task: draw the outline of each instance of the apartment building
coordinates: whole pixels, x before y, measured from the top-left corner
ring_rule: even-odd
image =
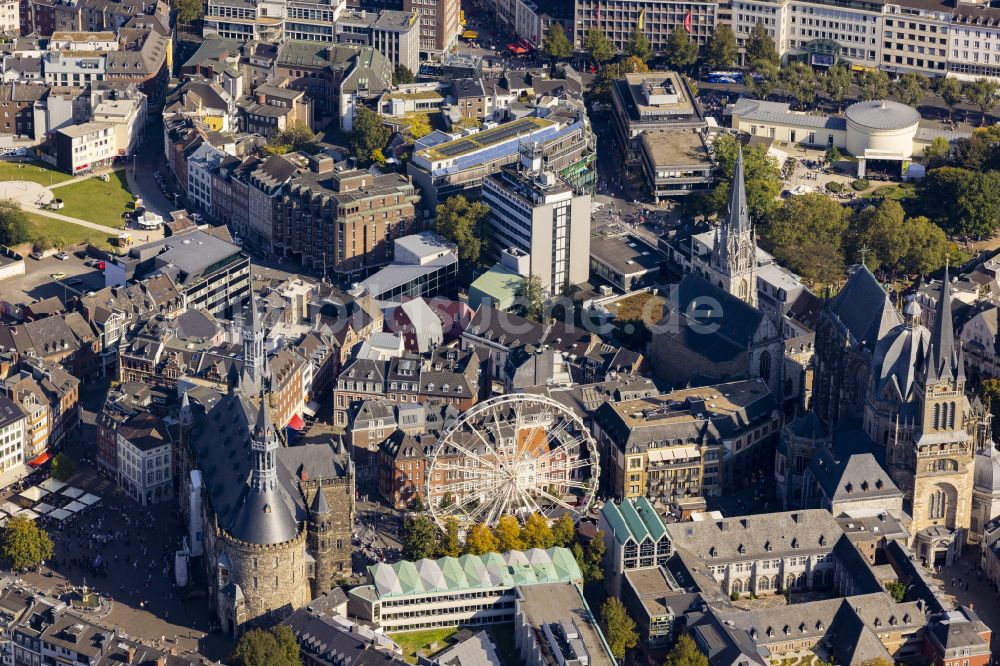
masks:
[[[461,28],[459,20],[460,0],[403,0],[403,11],[408,12],[417,12],[419,16],[419,44],[420,52],[427,55],[436,55],[445,53],[456,44]]]
[[[55,142],[57,157],[57,166],[64,171],[74,175],[84,171],[111,165],[118,154],[114,126],[105,122],[87,122],[76,126],[63,127],[55,132]]]
[[[913,72],[921,74],[943,76],[948,70],[948,57],[950,25],[952,18],[952,7],[941,0],[899,0],[885,3],[883,19],[882,50],[880,67],[886,71],[900,74]]]
[[[960,3],[956,5],[948,35],[948,67],[949,75],[962,79],[969,80],[981,77],[1000,77],[1000,9],[984,5],[966,4]]]
[[[391,62],[394,69],[399,66],[403,66],[416,74],[420,65],[420,15],[415,11],[396,11],[386,10],[375,12],[360,10],[343,14],[332,28],[335,32],[336,41],[340,43],[373,47]]]
[[[140,412],[117,428],[117,478],[119,487],[134,500],[144,506],[173,498],[173,443],[166,427],[161,418],[149,412]]]
[[[205,11],[202,27],[204,37],[214,36],[241,41],[251,40],[275,43],[282,38],[286,9],[285,0],[208,0],[205,4]]]
[[[20,0],[4,0],[4,2],[0,2],[0,34],[7,36],[15,36],[19,34],[20,24]]]
[[[13,481],[17,477],[21,476],[27,470],[22,466],[25,461],[28,416],[14,401],[7,397],[0,396],[0,479]]]
[[[373,175],[365,170],[347,168],[346,164],[334,165],[332,158],[323,155],[311,157],[309,170],[303,170],[292,180],[276,203],[272,242],[274,250],[307,266],[338,274],[357,274],[389,262],[392,258],[392,239],[412,233],[419,197],[409,179],[399,174]]]

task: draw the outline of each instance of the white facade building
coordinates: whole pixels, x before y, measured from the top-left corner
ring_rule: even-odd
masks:
[[[187,194],[189,206],[208,212],[212,210],[212,171],[227,156],[224,152],[206,142],[197,148],[188,159],[188,179]]]
[[[27,418],[24,412],[15,402],[5,397],[0,397],[0,479],[12,481],[19,477],[18,470],[27,471],[24,465],[26,452]]]
[[[568,184],[550,171],[543,171],[541,147],[537,144],[527,144],[521,147],[521,164],[504,166],[500,171],[483,180],[482,199],[492,209],[488,219],[498,250],[527,256],[525,275],[538,276],[547,295],[555,295],[572,285],[585,282],[589,275],[591,198],[589,194],[576,194]]]
[[[57,155],[57,165],[67,173],[76,174],[99,167],[110,165],[118,154],[113,124],[100,122],[88,122],[79,125],[64,127],[55,132]]]
[[[119,428],[117,435],[118,486],[143,506],[172,498],[173,480],[172,476],[173,462],[172,444],[160,419],[149,413],[142,413],[133,417]]]

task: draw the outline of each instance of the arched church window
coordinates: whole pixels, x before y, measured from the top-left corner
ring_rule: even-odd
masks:
[[[935,404],[933,410],[933,425],[934,429],[940,429],[941,418],[940,416],[941,408],[940,404]]]
[[[764,351],[761,355],[759,363],[759,376],[766,382],[770,381],[771,363],[770,352]]]
[[[953,430],[955,426],[955,421],[956,403],[952,402],[950,405],[949,416],[949,420],[948,427]]]
[[[932,520],[940,519],[944,518],[946,509],[946,496],[943,490],[937,489],[930,494],[928,509],[928,518]]]

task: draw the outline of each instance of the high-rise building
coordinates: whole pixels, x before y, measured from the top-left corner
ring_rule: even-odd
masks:
[[[591,198],[590,194],[577,194],[571,186],[553,172],[542,168],[543,158],[541,145],[527,142],[520,147],[521,161],[516,165],[507,165],[483,181],[483,200],[491,209],[489,220],[494,246],[503,253],[516,256],[520,274],[538,276],[546,293],[550,295],[558,294],[571,285],[588,280],[589,265]]]
[[[419,11],[420,33],[420,52],[427,54],[439,54],[448,51],[456,42],[461,29],[459,20],[460,0],[403,0],[403,10],[407,12],[414,11]]]

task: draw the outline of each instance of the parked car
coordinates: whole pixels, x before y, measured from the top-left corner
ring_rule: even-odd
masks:
[[[66,252],[60,252],[55,255],[55,256],[58,260],[63,261],[68,260],[69,256]]]
[[[66,274],[63,272],[58,272],[50,274],[50,278],[54,279],[55,280],[59,280],[66,277]]]
[[[43,257],[42,253],[37,251],[30,253],[30,257],[36,260],[41,260]]]

